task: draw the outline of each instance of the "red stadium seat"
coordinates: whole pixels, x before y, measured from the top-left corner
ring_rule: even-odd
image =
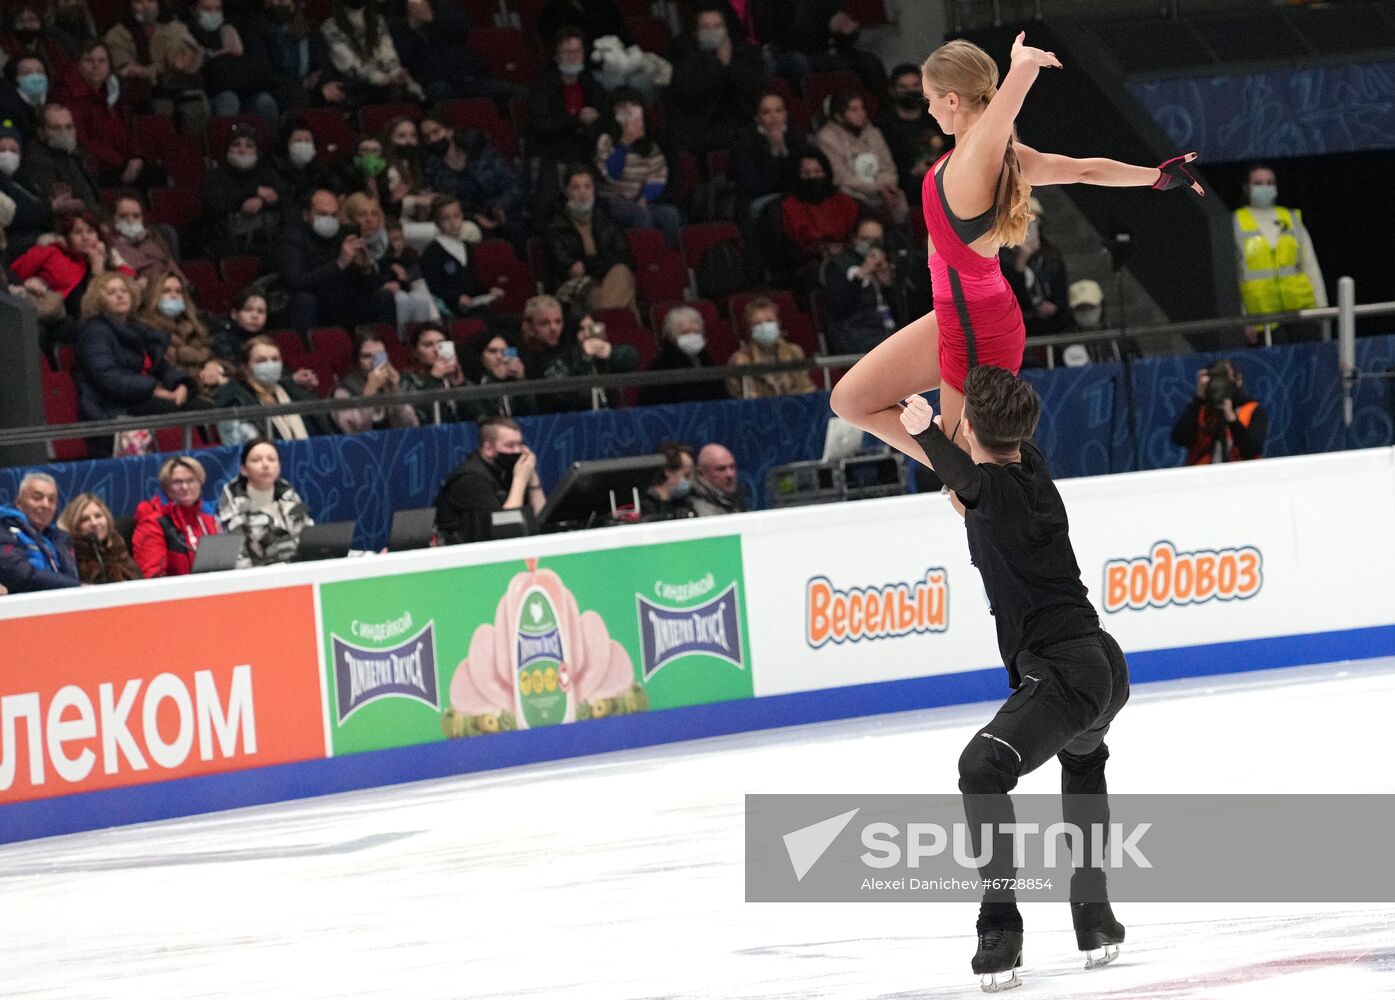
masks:
[[[885,0],[848,0],[843,5],[844,11],[864,28],[886,24],[888,20]]]
[[[643,51],[666,57],[674,39],[666,22],[650,14],[625,17],[625,23],[635,44]]]
[[[528,238],[526,245],[527,260],[535,279],[537,289],[540,294],[552,290],[555,286],[551,274],[551,261],[547,242],[544,237],[535,235]]]
[[[160,159],[162,154],[180,145],[182,138],[177,131],[171,118],[161,115],[133,115],[131,122],[131,127],[135,148],[142,156],[155,160]]]
[[[451,339],[456,345],[457,357],[464,373],[471,377],[477,377],[475,370],[478,364],[478,360],[474,352],[474,339],[488,327],[481,319],[456,319],[451,321],[449,326]]]
[[[320,383],[318,391],[323,398],[330,395],[338,378],[349,370],[354,362],[351,335],[341,327],[318,327],[310,331],[311,350],[304,360],[304,364],[316,372]]]
[[[292,372],[308,365],[309,353],[301,336],[298,332],[291,330],[282,330],[269,334],[277,344],[281,351],[284,370]]]
[[[254,282],[262,273],[262,259],[255,255],[241,254],[226,256],[220,262],[222,277],[226,285],[236,294]]]
[[[520,149],[520,141],[517,129],[513,123],[499,115],[493,102],[487,99],[470,98],[445,101],[438,108],[438,113],[455,129],[476,129],[485,133],[501,155],[510,160],[517,159]]]
[[[416,121],[421,117],[422,112],[419,106],[412,103],[399,102],[366,105],[359,110],[357,117],[360,131],[364,137],[377,137],[386,124],[396,118],[404,117]]]
[[[594,318],[605,325],[607,338],[613,344],[625,344],[634,347],[640,356],[640,369],[646,368],[657,353],[658,344],[653,334],[642,326],[632,311],[628,309],[607,309],[598,311]]]
[[[41,373],[43,398],[46,423],[50,426],[77,423],[79,419],[77,392],[71,376],[66,372],[51,372],[45,371]],[[50,445],[54,459],[58,461],[73,461],[85,459],[87,455],[86,443],[80,439],[63,439],[54,441]]]
[[[541,73],[542,63],[536,48],[527,41],[521,32],[513,28],[486,26],[472,29],[468,38],[468,44],[471,50],[484,64],[493,77],[521,84],[532,84]]]
[[[729,170],[732,152],[728,149],[715,149],[707,152],[706,161],[707,177],[712,178],[722,176],[726,176]]]
[[[148,191],[150,203],[146,222],[151,225],[164,224],[180,228],[192,226],[198,223],[202,217],[201,188],[192,189],[183,186],[176,188],[155,187]]]
[[[223,280],[213,262],[204,258],[179,260],[179,268],[196,291],[201,292],[208,287],[222,284]]]
[[[316,162],[326,165],[343,156],[351,155],[360,137],[340,110],[332,108],[307,108],[294,113],[294,120],[308,128],[314,137],[316,149]]]
[[[683,298],[688,290],[688,276],[681,254],[669,247],[661,231],[651,228],[629,230],[626,234],[631,255],[636,264],[636,274],[640,295],[647,302],[652,303]]]
[[[709,223],[691,223],[680,227],[679,239],[685,266],[689,269],[690,275],[695,275],[707,253],[716,245],[727,242],[733,242],[744,251],[744,244],[740,228],[733,222],[713,222]],[[696,280],[694,276],[693,286],[696,291]]]
[[[867,107],[869,116],[874,116],[876,112],[875,101],[862,85],[861,79],[854,72],[846,70],[814,71],[804,78],[802,89],[803,99],[816,115],[822,115],[822,104],[825,98],[839,90],[852,89],[862,93],[865,101],[869,101]]]
[[[205,136],[209,157],[216,162],[222,162],[226,151],[229,134],[234,127],[244,125],[251,127],[256,132],[259,151],[263,157],[269,157],[269,153],[275,148],[275,137],[263,118],[255,114],[238,114],[215,117],[209,120],[205,130]]]
[[[673,169],[670,179],[670,185],[674,197],[685,205],[689,202],[695,189],[702,181],[701,171],[695,156],[690,152],[684,151],[673,159]],[[659,130],[660,126],[655,122],[654,129]]]
[[[518,260],[512,246],[506,240],[485,240],[473,247],[473,266],[480,285],[486,288],[497,286],[505,292],[504,298],[495,304],[496,310],[507,313],[522,313],[524,304],[535,292],[536,283],[531,268],[525,263]]]
[[[739,344],[731,328],[720,316],[715,304],[704,298],[688,301],[676,301],[657,303],[651,307],[651,327],[660,338],[664,319],[672,309],[681,306],[689,306],[699,311],[703,316],[708,355],[715,364],[725,364]]]

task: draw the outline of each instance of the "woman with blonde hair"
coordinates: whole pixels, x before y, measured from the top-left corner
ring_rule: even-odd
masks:
[[[1185,167],[1197,154],[1174,157],[1157,167],[1135,166],[1104,158],[1080,159],[1040,152],[1016,141],[1014,122],[1041,68],[1060,68],[1056,55],[1024,44],[1025,31],[1013,42],[1010,68],[1000,87],[997,66],[984,50],[963,39],[952,40],[933,52],[922,67],[922,85],[931,114],[945,134],[955,136],[955,147],[926,172],[923,205],[928,232],[934,302],[932,311],[891,336],[862,359],[835,387],[830,402],[836,414],[929,466],[925,452],[900,424],[898,403],[908,396],[939,388],[942,423],[950,438],[967,449],[961,426],[964,378],[971,367],[997,365],[1016,373],[1021,365],[1026,332],[1020,307],[1000,268],[999,247],[1021,243],[1030,220],[1029,197],[1033,185],[1082,183],[1111,187],[1151,187],[1159,191],[1189,185],[1199,196],[1205,193]]]
[[[189,293],[188,285],[181,275],[171,270],[156,274],[146,285],[143,305],[139,318],[147,325],[165,334],[169,339],[166,357],[168,361],[197,379],[203,368],[215,355],[215,342],[212,334],[203,322]]]
[[[180,455],[166,459],[159,472],[160,493],[137,505],[132,545],[138,566],[147,578],[190,574],[198,546],[205,536],[219,534],[221,530],[212,505],[201,498],[207,474],[201,462],[191,456]]]
[[[124,539],[116,527],[114,516],[103,500],[95,494],[86,491],[73,498],[58,518],[58,526],[72,537],[77,561],[80,581],[85,584],[105,584],[141,579],[142,575],[132,558]]]

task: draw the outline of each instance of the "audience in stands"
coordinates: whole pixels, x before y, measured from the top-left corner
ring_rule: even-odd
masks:
[[[1172,431],[1172,441],[1186,450],[1184,465],[1198,465],[1262,458],[1269,417],[1261,404],[1244,391],[1244,379],[1234,363],[1226,359],[1220,359],[1198,373],[1195,395],[1179,417]]]
[[[767,296],[758,296],[747,303],[744,310],[745,327],[750,334],[727,361],[727,365],[746,365],[803,360],[805,356],[804,350],[784,337],[780,323],[778,306]],[[725,384],[731,396],[744,399],[765,398],[814,392],[815,388],[808,370],[792,370],[728,379]]]
[[[264,255],[274,251],[280,236],[282,182],[270,160],[261,156],[256,129],[249,125],[239,123],[229,130],[226,147],[220,163],[209,173],[204,190],[206,238],[211,256],[245,253]]]
[[[791,192],[794,188],[798,177],[798,153],[805,140],[802,127],[790,121],[784,96],[775,91],[766,91],[758,99],[753,124],[744,128],[735,138],[730,160],[730,175],[749,203],[748,214],[755,219],[771,201]]]
[[[148,280],[160,273],[171,272],[182,276],[173,251],[163,235],[146,225],[144,205],[136,192],[128,190],[116,196],[112,210],[113,219],[109,241],[111,247],[138,277]]]
[[[303,122],[298,121],[292,124],[286,135],[284,155],[274,157],[273,166],[279,176],[284,197],[281,201],[283,216],[288,213],[293,217],[298,208],[314,191],[323,188],[343,195],[347,189],[347,181],[343,170],[332,169],[319,158],[317,139],[311,127]]]
[[[64,67],[71,61],[71,56],[48,29],[43,17],[48,6],[23,0],[10,10],[11,31],[0,42],[0,48],[10,60],[16,60],[29,56],[40,58],[47,67]]]
[[[659,352],[648,367],[649,371],[691,370],[713,366],[706,349],[707,342],[703,317],[699,311],[689,306],[676,306],[664,317],[662,341]],[[643,386],[637,391],[640,405],[651,405],[723,399],[728,397],[724,385],[718,379],[706,379],[699,381]]]
[[[920,67],[912,62],[896,65],[890,75],[886,101],[876,122],[892,156],[902,189],[910,206],[921,205],[924,178],[932,164],[945,152],[946,139],[929,113],[922,89]]]
[[[265,438],[254,438],[244,444],[241,453],[240,474],[223,488],[217,507],[217,518],[224,532],[243,535],[243,547],[235,565],[239,568],[289,562],[295,558],[302,530],[314,523],[308,508],[291,484],[281,477],[280,455],[275,443]]]
[[[467,381],[456,354],[456,345],[447,335],[444,327],[437,321],[430,321],[417,327],[410,338],[411,363],[402,375],[402,390],[407,391],[439,390],[463,386]],[[417,422],[422,425],[437,423],[436,414],[439,410],[440,422],[455,422],[465,418],[455,402],[447,401],[432,405],[420,405],[415,408]]]
[[[166,360],[195,379],[215,355],[215,339],[202,319],[183,278],[172,271],[155,275],[147,284],[139,319],[165,337],[168,343]]]
[[[36,244],[11,263],[11,270],[23,283],[41,321],[56,322],[67,316],[76,317],[81,310],[86,292],[93,278],[109,271],[131,273],[119,256],[114,254],[103,241],[96,216],[86,210],[59,218],[55,242]]]
[[[281,241],[281,273],[290,296],[289,323],[303,333],[316,326],[336,324],[351,327],[368,322],[396,322],[396,302],[392,292],[382,287],[382,281],[369,256],[365,240],[355,231],[341,225],[339,200],[330,190],[318,189],[306,203],[300,224],[288,226]]]
[[[695,10],[690,38],[677,40],[672,51],[673,75],[669,95],[673,113],[669,129],[676,147],[700,155],[717,148],[730,148],[749,120],[750,110],[756,103],[763,82],[763,69],[759,52],[743,38],[733,38],[728,31],[724,14],[725,0],[705,0]]]
[[[524,205],[524,190],[518,171],[504,159],[485,133],[476,129],[456,130],[440,118],[427,115],[421,122],[421,135],[426,152],[424,170],[428,188],[440,196],[458,199],[466,216],[486,235],[506,238],[517,247],[524,246],[532,224]]]
[[[86,492],[72,498],[58,519],[58,527],[69,535],[73,543],[79,581],[84,584],[106,584],[141,579],[142,575],[131,555],[125,540],[117,529],[113,515],[106,503],[94,493]]]
[[[130,112],[123,97],[119,79],[113,75],[107,47],[100,41],[93,41],[85,45],[78,62],[62,74],[54,99],[69,108],[74,120],[80,148],[95,160],[97,183],[104,187],[119,185],[144,187],[164,182],[163,172],[137,154],[129,123]]]
[[[1034,217],[1020,246],[1001,248],[1000,255],[1003,273],[1017,297],[1022,310],[1028,337],[1052,335],[1070,330],[1074,325],[1069,306],[1069,280],[1063,256],[1042,233],[1043,214],[1039,203],[1033,197],[1031,207]]]
[[[525,445],[520,425],[506,416],[490,416],[479,420],[479,447],[449,474],[441,486],[435,501],[437,530],[445,545],[487,540],[491,537],[491,515],[503,510],[525,510],[536,516],[543,508],[546,498],[536,473],[536,455]]]
[[[624,229],[657,227],[663,231],[670,245],[676,249],[679,245],[680,213],[674,205],[658,203],[668,185],[669,169],[665,153],[646,130],[644,101],[639,92],[631,88],[620,88],[613,93],[610,104],[611,115],[598,137],[594,160],[601,179],[601,194],[612,217]]]
[[[72,112],[65,106],[51,101],[43,107],[39,132],[39,142],[29,144],[22,161],[18,178],[25,187],[47,201],[55,214],[68,213],[85,209],[95,211],[100,208],[95,163],[89,154],[79,148]]]
[[[0,119],[8,119],[26,142],[36,139],[42,110],[47,100],[49,87],[49,66],[41,56],[27,55],[6,62],[3,72],[3,81],[0,85]]]
[[[477,350],[477,363],[480,371],[479,384],[486,385],[525,381],[527,374],[518,347],[512,338],[492,330],[487,330],[474,339]],[[535,396],[522,394],[507,394],[491,399],[461,402],[459,408],[462,416],[469,418],[496,416],[528,416],[538,413],[538,404]]]
[[[72,541],[68,534],[54,523],[58,507],[58,488],[53,476],[32,470],[22,478],[13,506],[0,505],[0,587],[5,592],[17,594],[79,586],[79,580]]]
[[[423,100],[426,93],[400,61],[389,28],[376,0],[336,0],[330,16],[320,27],[320,33],[334,69],[344,84],[347,106],[353,110],[368,104]]]
[[[283,112],[302,108],[309,103],[329,105],[342,104],[346,97],[343,85],[334,74],[323,72],[324,53],[299,0],[260,0],[251,11],[245,5],[238,29],[248,57],[256,61],[267,92],[273,96]]]
[[[469,22],[463,5],[445,0],[406,0],[404,14],[390,16],[389,25],[392,39],[402,65],[410,67],[415,78],[423,88],[428,102],[467,97],[485,97],[504,102],[527,91],[524,87],[493,78],[468,47]]]
[[[385,343],[380,335],[369,326],[355,333],[355,365],[340,378],[332,397],[338,399],[359,398],[379,404],[361,409],[335,411],[334,418],[341,430],[350,434],[393,427],[414,427],[418,425],[417,415],[410,405],[391,402],[390,397],[402,388],[402,376],[390,362]]]
[[[692,449],[686,444],[668,442],[660,446],[659,451],[665,458],[665,463],[654,481],[645,491],[640,500],[640,514],[642,520],[648,521],[682,519],[698,516],[692,502],[694,463]]]
[[[832,166],[834,184],[844,193],[856,199],[867,207],[885,214],[895,224],[903,223],[908,213],[907,197],[899,185],[896,165],[880,129],[870,123],[864,100],[858,91],[846,88],[832,95],[829,102],[830,119],[817,133],[815,139]]]
[[[693,483],[692,505],[698,516],[710,516],[743,512],[747,510],[747,503],[744,491],[739,482],[736,459],[726,447],[717,443],[711,443],[702,447],[698,453]]]
[[[390,262],[390,242],[381,205],[366,194],[356,193],[348,197],[341,208],[341,220],[346,226],[357,230],[363,242],[367,258],[383,290],[392,295],[394,302],[394,316],[397,329],[401,332],[409,325],[440,318],[426,283],[419,274],[414,278],[405,266]]]
[[[244,344],[264,331],[269,313],[265,297],[253,289],[246,289],[236,295],[231,303],[228,316],[221,321],[213,332],[215,344],[215,352],[218,357],[229,360],[241,359]]]
[[[318,378],[312,370],[304,367],[289,375],[285,372],[280,348],[274,340],[263,334],[244,341],[241,351],[241,364],[237,378],[228,380],[215,394],[214,402],[219,407],[275,406],[295,401],[308,401],[317,398],[312,391],[318,387]],[[333,432],[331,422],[321,414],[275,416],[269,418],[272,435],[276,440],[294,440]],[[222,421],[217,428],[223,444],[239,444],[262,435],[268,420],[258,420],[255,424],[247,421]]]
[[[221,533],[212,504],[202,500],[202,491],[207,474],[203,464],[191,456],[177,456],[168,459],[160,466],[159,481],[162,493],[140,503],[136,511],[132,547],[136,564],[145,578],[185,575],[190,574],[198,546],[203,537]]]
[[[548,204],[559,188],[558,174],[565,164],[589,161],[592,157],[600,113],[606,102],[606,91],[595,79],[587,63],[586,41],[582,30],[563,26],[552,40],[552,59],[530,90],[528,128],[530,154],[539,158],[538,204]]]
[[[206,53],[183,21],[172,19],[160,24],[151,41],[151,54],[156,72],[151,108],[157,113],[172,117],[181,133],[201,144],[211,114],[209,96],[205,93],[202,72]]]
[[[554,272],[564,279],[557,296],[584,309],[625,308],[635,310],[637,305],[637,281],[625,236],[604,205],[597,203],[594,178],[590,167],[578,163],[566,170],[563,195],[547,224],[547,237],[553,260]]]
[[[525,307],[522,335],[524,363],[528,378],[537,381],[559,378],[629,372],[638,368],[638,353],[628,346],[613,347],[607,339],[604,324],[599,322],[590,314],[583,315],[570,336],[566,335],[566,322],[561,304],[554,297],[543,295],[531,298]],[[605,408],[615,404],[611,394],[598,387],[567,393],[538,394],[537,401],[543,412],[553,412]]]
[[[8,117],[0,122],[0,194],[14,203],[14,213],[9,223],[4,227],[7,247],[6,257],[11,259],[33,246],[42,234],[53,227],[53,210],[49,201],[27,186],[22,174],[23,144],[27,141],[10,123]]]
[[[781,218],[783,235],[792,243],[800,262],[821,261],[840,253],[844,249],[860,212],[858,202],[835,187],[832,168],[826,155],[819,148],[807,147],[799,154],[798,177],[794,192],[781,200]]]
[[[828,335],[829,347],[836,354],[865,353],[878,345],[900,326],[913,318],[904,311],[902,297],[896,294],[896,276],[892,260],[886,251],[884,226],[876,216],[864,215],[859,219],[850,245],[830,260],[823,273],[831,321]]]
[[[625,42],[629,42],[629,35],[620,6],[613,0],[548,0],[539,15],[538,31],[543,38],[555,37],[561,29],[569,27],[581,31],[587,43],[605,35],[615,35]]]
[[[433,211],[433,220],[437,228],[437,234],[421,255],[421,271],[429,291],[450,313],[458,317],[477,319],[490,322],[493,318],[489,307],[504,295],[498,286],[483,290],[471,265],[461,202],[453,196],[445,196],[438,200]]]
[[[48,34],[69,60],[75,60],[79,57],[84,45],[95,39],[97,34],[95,22],[86,0],[56,0],[48,8],[44,23]]]

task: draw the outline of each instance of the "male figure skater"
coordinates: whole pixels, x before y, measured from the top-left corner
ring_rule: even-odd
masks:
[[[1020,778],[1056,755],[1062,764],[1063,819],[1083,831],[1085,864],[1071,875],[1070,900],[1078,947],[1087,953],[1087,969],[1113,960],[1125,935],[1107,900],[1104,871],[1092,867],[1091,823],[1108,824],[1105,773],[1108,750],[1103,737],[1129,695],[1127,663],[1118,645],[1101,627],[1084,585],[1068,535],[1068,517],[1042,454],[1031,441],[1041,408],[1032,386],[1001,367],[978,366],[967,373],[962,429],[971,449],[968,455],[950,440],[924,397],[910,396],[900,416],[904,427],[924,449],[965,521],[971,558],[982,576],[1013,694],[964,750],[959,760],[960,784],[976,857],[982,857],[981,823],[997,831],[1015,818],[1008,794]],[[986,993],[1021,985],[1015,970],[1021,964],[1023,925],[1012,889],[986,891],[977,922],[978,948],[971,965]],[[1013,878],[1011,836],[994,832],[991,856],[979,871],[983,879]]]

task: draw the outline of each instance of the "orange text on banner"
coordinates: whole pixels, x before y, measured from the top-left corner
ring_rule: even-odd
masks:
[[[811,578],[806,585],[806,642],[815,649],[828,642],[839,643],[900,636],[916,633],[944,632],[948,625],[948,592],[947,575],[942,567],[928,569],[923,580],[911,584],[900,582],[864,588],[837,589],[826,577]]]
[[[1152,546],[1148,555],[1143,557],[1109,560],[1104,567],[1104,611],[1114,614],[1126,608],[1136,610],[1203,603],[1215,599],[1225,601],[1251,598],[1260,591],[1263,582],[1262,553],[1254,546],[1180,552],[1168,541],[1159,541]]]

